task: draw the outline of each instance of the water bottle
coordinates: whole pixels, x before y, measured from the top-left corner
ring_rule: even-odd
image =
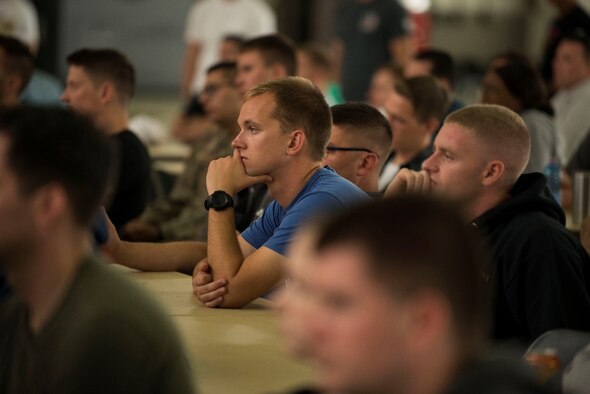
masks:
[[[561,205],[561,181],[560,166],[557,159],[553,158],[545,167],[543,173],[547,177],[548,181],[547,185],[555,200]]]

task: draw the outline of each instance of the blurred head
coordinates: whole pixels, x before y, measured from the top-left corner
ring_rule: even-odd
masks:
[[[333,168],[338,174],[356,184],[365,191],[376,192],[378,187],[377,180],[380,172],[389,154],[392,137],[392,132],[388,120],[375,108],[365,103],[346,103],[331,107],[333,123],[332,130],[323,163]],[[365,181],[373,176],[375,182],[372,189]]]
[[[570,89],[590,78],[590,38],[582,31],[577,31],[563,37],[558,44],[553,62],[553,73],[555,86],[559,89]]]
[[[333,71],[333,66],[326,49],[317,44],[309,43],[299,47],[297,50],[297,75],[301,77],[306,78],[317,84],[323,80],[326,80],[330,78]]]
[[[387,99],[385,106],[393,132],[392,149],[399,152],[413,151],[417,149],[421,150],[438,128],[446,107],[446,96],[431,76],[421,76],[400,81],[395,86],[395,90]]]
[[[381,109],[385,107],[385,102],[390,94],[394,91],[394,87],[397,82],[403,79],[402,70],[394,65],[388,64],[378,68],[373,74],[367,94],[368,103],[376,108]]]
[[[539,72],[531,66],[523,63],[514,62],[497,68],[489,68],[483,80],[483,91],[482,102],[486,104],[495,104],[504,106],[518,113],[524,110],[532,108],[547,110],[549,107],[546,88]]]
[[[236,63],[226,62],[228,63],[218,63],[212,66],[208,69],[204,87],[199,96],[207,117],[214,121],[227,126],[231,125],[232,129],[235,125],[241,104],[242,96],[234,84],[236,72]]]
[[[27,46],[23,43],[11,37],[0,35],[0,105],[18,105],[20,94],[27,85],[33,72],[34,64],[34,58]]]
[[[61,98],[63,102],[73,109],[91,118],[96,124],[106,106],[115,106],[125,108],[133,97],[135,84],[135,71],[128,59],[121,53],[113,49],[81,49],[74,52],[67,57],[68,71],[66,86]]]
[[[318,368],[321,388],[331,392],[407,392],[416,379],[428,379],[428,367],[434,358],[450,369],[477,353],[484,341],[487,321],[487,295],[481,276],[484,267],[479,244],[459,216],[444,203],[418,196],[405,196],[380,201],[353,209],[321,224],[312,232],[306,231],[293,246],[289,264],[293,274],[281,308],[284,332],[289,335],[290,347],[313,361]],[[298,321],[297,325],[288,327],[285,323]]]
[[[114,165],[114,154],[108,138],[96,130],[87,119],[64,109],[23,107],[0,112],[0,184],[0,208],[4,225],[0,230],[0,260],[4,263],[7,256],[14,256],[33,246],[38,237],[54,230],[53,226],[64,217],[70,224],[72,231],[87,231],[104,200]]]
[[[241,36],[235,35],[226,35],[222,40],[220,44],[218,57],[220,62],[236,62],[238,58],[240,52],[245,41]]]
[[[428,49],[418,52],[407,64],[404,70],[404,74],[406,78],[429,75],[433,76],[438,84],[446,93],[449,99],[454,89],[455,79],[454,63],[450,54],[445,51],[437,49]]]
[[[520,52],[514,51],[508,51],[496,55],[492,58],[489,64],[489,68],[497,68],[508,65],[508,64],[517,63],[530,67],[534,67],[532,63],[528,57],[524,54]]]
[[[259,37],[245,42],[238,58],[238,67],[236,83],[240,91],[244,94],[250,89],[257,84],[273,80],[295,75],[296,60],[295,52],[295,48],[291,40],[284,36],[278,34]]]
[[[519,115],[503,106],[482,104],[468,106],[452,113],[446,119],[434,142],[435,151],[421,166],[430,174],[431,186],[434,192],[458,202],[464,206],[470,215],[474,214],[472,207],[484,196],[503,196],[507,194],[523,171],[528,162],[530,149],[530,139],[527,127]]]

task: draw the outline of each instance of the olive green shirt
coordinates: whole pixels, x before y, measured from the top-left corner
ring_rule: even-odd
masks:
[[[191,371],[177,332],[162,309],[141,289],[96,257],[89,257],[80,266],[75,279],[58,309],[38,334],[31,334],[26,306],[14,295],[0,304],[0,393],[41,393],[194,393]]]

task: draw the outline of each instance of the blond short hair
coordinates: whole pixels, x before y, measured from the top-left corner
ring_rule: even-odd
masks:
[[[478,104],[465,107],[452,113],[446,118],[444,123],[454,123],[470,130],[482,143],[482,152],[488,155],[487,160],[501,160],[505,166],[505,179],[511,185],[515,183],[518,178],[523,172],[529,160],[530,150],[530,136],[526,125],[521,117],[513,111],[503,106],[487,104]]]
[[[332,120],[330,109],[321,91],[307,79],[299,77],[288,77],[283,79],[275,80],[256,85],[245,94],[244,103],[252,98],[266,94],[272,94],[276,105],[271,115],[279,121],[283,132],[287,133],[298,129],[302,129],[308,142],[310,155],[313,160],[322,161],[331,132]]]

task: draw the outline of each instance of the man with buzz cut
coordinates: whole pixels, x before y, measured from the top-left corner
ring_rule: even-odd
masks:
[[[452,200],[459,204],[466,221],[486,238],[492,252],[492,263],[482,277],[493,286],[493,337],[499,340],[518,339],[529,342],[548,330],[559,328],[590,330],[590,259],[578,241],[565,229],[565,214],[546,187],[547,179],[540,173],[522,174],[529,158],[530,144],[529,132],[522,118],[507,108],[495,105],[472,105],[459,110],[448,116],[434,142],[434,153],[424,161],[420,172],[403,169],[388,187],[385,196],[403,193],[432,193]]]
[[[194,293],[206,306],[240,307],[282,285],[285,278],[285,251],[298,227],[312,216],[322,211],[345,208],[368,198],[363,191],[321,164],[330,134],[331,116],[329,108],[321,92],[307,80],[294,77],[258,84],[245,95],[238,120],[240,131],[232,143],[234,149],[233,155],[210,162],[206,181],[209,198],[204,202],[208,212],[208,232],[207,243],[180,243],[154,244],[121,242],[115,235],[106,249],[117,263],[144,270],[177,270],[194,273]],[[234,225],[233,194],[260,181],[266,183],[270,195],[274,200],[266,207],[262,216],[237,236]]]
[[[115,142],[119,151],[119,168],[116,186],[112,193],[111,202],[107,206],[107,214],[117,229],[142,213],[151,197],[151,162],[147,149],[134,133],[128,129],[129,123],[128,107],[134,93],[135,85],[135,72],[133,66],[124,55],[113,49],[80,49],[67,56],[68,70],[66,86],[61,98],[63,102],[75,111],[89,117],[97,128],[111,137]]]
[[[358,186],[369,194],[378,194],[378,182],[380,173],[390,152],[392,136],[391,126],[387,120],[376,108],[364,103],[347,103],[336,105],[331,107],[333,122],[332,130],[323,163],[331,167],[340,175]]]

